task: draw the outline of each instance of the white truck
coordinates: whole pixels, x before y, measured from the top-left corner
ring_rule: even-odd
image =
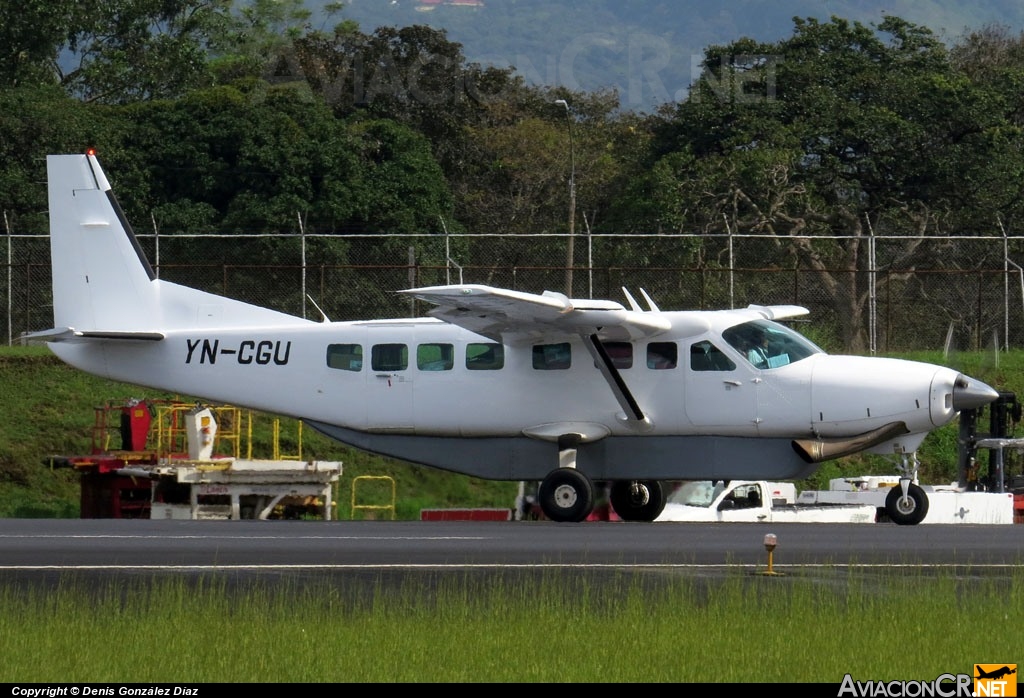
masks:
[[[981,492],[964,491],[955,485],[919,485],[927,501],[925,516],[919,523],[1014,524],[1014,499],[1012,493]],[[800,492],[797,502],[802,505],[841,504],[866,504],[878,508],[878,521],[888,520],[886,499],[894,487],[899,487],[899,476],[863,476],[831,479],[828,490]]]
[[[806,505],[798,502],[795,485],[791,483],[772,483],[765,481],[734,480],[729,482],[693,481],[685,482],[670,495],[663,511],[656,521],[661,522],[756,522],[773,523],[794,522],[817,523],[872,523],[876,521],[877,507],[871,504],[854,503]]]

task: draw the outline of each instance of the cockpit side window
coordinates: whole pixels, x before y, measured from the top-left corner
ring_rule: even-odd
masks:
[[[690,345],[690,368],[694,371],[735,371],[736,365],[729,357],[710,341],[704,340]]]
[[[728,328],[722,334],[723,339],[755,367],[761,369],[772,369],[794,363],[814,354],[823,353],[821,349],[793,330],[775,322],[764,320],[755,320]]]

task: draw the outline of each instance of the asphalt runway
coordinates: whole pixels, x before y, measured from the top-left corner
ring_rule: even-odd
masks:
[[[893,579],[892,570],[917,570],[927,573],[1011,578],[1024,562],[1024,527],[1015,525],[763,524],[482,522],[45,520],[0,520],[0,587],[41,590],[67,583],[71,578],[93,584],[105,579],[226,579],[230,584],[288,580],[292,582],[322,581],[359,583],[369,580],[400,586],[452,578],[561,574],[560,578],[592,579],[636,575],[646,579],[665,579],[683,575],[713,580],[738,575],[764,575],[769,561],[764,539],[769,532],[778,538],[770,569],[787,578],[849,579],[851,572]]]

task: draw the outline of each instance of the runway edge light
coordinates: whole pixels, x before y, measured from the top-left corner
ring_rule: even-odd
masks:
[[[773,533],[767,533],[764,538],[764,546],[768,554],[767,569],[757,573],[764,576],[781,576],[781,573],[775,571],[773,567],[773,557],[774,551],[777,545],[777,536]]]

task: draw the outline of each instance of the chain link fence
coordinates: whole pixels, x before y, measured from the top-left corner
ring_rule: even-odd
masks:
[[[830,352],[885,353],[940,349],[949,341],[958,350],[1024,347],[1024,271],[1014,260],[1024,261],[1024,239],[1002,236],[949,237],[781,238],[767,236],[617,235],[578,235],[571,239],[572,264],[567,274],[571,238],[565,235],[453,235],[387,236],[359,235],[140,235],[140,243],[161,278],[311,319],[349,320],[423,315],[430,308],[393,292],[403,288],[451,283],[479,283],[531,292],[570,290],[572,297],[610,299],[628,304],[623,287],[644,306],[642,288],[661,310],[741,308],[749,304],[796,304],[811,310],[799,329]],[[6,272],[0,298],[7,344],[16,344],[23,333],[50,328],[52,320],[48,235],[8,232],[6,236]]]

